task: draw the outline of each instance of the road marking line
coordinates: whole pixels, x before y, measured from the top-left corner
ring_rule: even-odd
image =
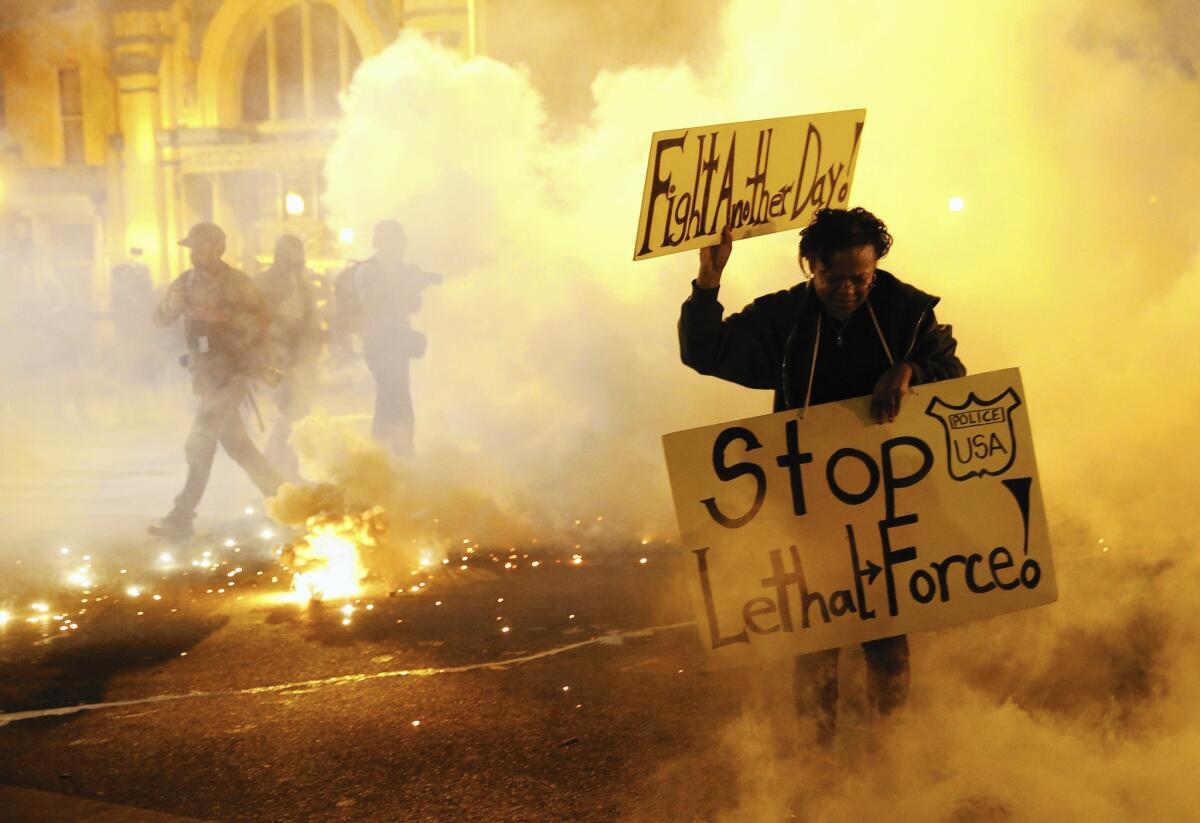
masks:
[[[75,714],[83,712],[209,697],[252,696],[304,689],[312,691],[322,687],[352,684],[393,677],[424,677],[447,674],[455,674],[484,669],[500,671],[589,646],[604,643],[606,638],[643,637],[653,633],[695,626],[695,620],[640,629],[635,629],[603,635],[515,658],[445,667],[428,667],[336,676],[289,683],[270,685],[223,691],[195,691],[108,702],[84,704],[18,712],[0,713],[0,728],[19,721]]]

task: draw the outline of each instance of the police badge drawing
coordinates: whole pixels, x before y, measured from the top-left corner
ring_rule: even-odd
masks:
[[[1021,405],[1021,399],[1012,386],[990,401],[982,402],[972,391],[961,405],[950,405],[939,396],[935,396],[926,409],[926,414],[939,420],[945,428],[948,455],[947,463],[950,476],[959,482],[973,477],[986,475],[1001,476],[1011,467],[1016,456],[1016,447],[1012,422],[1012,411]]]
[[[811,407],[803,420],[790,411],[670,434],[664,444],[700,636],[714,666],[740,664],[955,624],[1048,604],[1056,600],[1056,584],[1024,390],[1017,368],[913,387],[894,422],[878,426],[870,420],[868,397]]]

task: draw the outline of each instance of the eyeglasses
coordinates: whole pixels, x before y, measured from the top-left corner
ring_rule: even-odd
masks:
[[[814,278],[819,281],[821,285],[835,291],[841,290],[845,285],[850,284],[855,291],[863,291],[870,288],[874,281],[874,275],[834,276],[824,272],[814,273]]]

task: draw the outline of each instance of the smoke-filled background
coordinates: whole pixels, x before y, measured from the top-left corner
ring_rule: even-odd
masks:
[[[661,433],[768,411],[768,396],[693,375],[679,365],[674,323],[697,263],[693,253],[632,264],[631,246],[650,133],[659,129],[861,107],[869,112],[851,200],[885,218],[897,241],[884,267],[942,297],[940,320],[953,324],[969,371],[1022,367],[1060,569],[1060,604],[915,639],[912,708],[882,735],[854,730],[853,687],[843,701],[848,727],[831,763],[778,758],[767,731],[787,718],[787,679],[766,677],[743,721],[723,733],[724,746],[662,770],[663,788],[683,818],[715,773],[742,787],[734,819],[768,819],[805,794],[804,811],[822,819],[1048,819],[1184,818],[1195,813],[1196,792],[1187,775],[1199,749],[1195,534],[1198,382],[1190,361],[1198,349],[1200,106],[1198,18],[1187,3],[816,4],[735,0],[717,9],[673,8],[644,25],[687,28],[696,38],[669,61],[642,53],[642,64],[596,74],[588,108],[575,99],[560,119],[547,109],[564,94],[546,75],[577,79],[575,54],[589,52],[588,27],[526,34],[546,46],[540,74],[495,60],[465,61],[416,39],[403,39],[359,71],[347,100],[337,143],[327,162],[328,205],[341,221],[360,227],[393,214],[409,227],[411,258],[449,277],[419,322],[433,343],[417,370],[419,477],[452,477],[544,524],[599,512],[631,533],[670,533],[670,510],[659,445]],[[797,281],[794,234],[737,243],[721,292],[727,311]],[[946,207],[954,195],[966,201],[961,213]],[[842,676],[862,669],[849,655]]]
[[[772,731],[791,724],[786,672],[749,673],[743,718],[717,734],[720,746],[656,769],[664,807],[645,811],[646,820],[699,815],[716,787],[737,786],[729,819],[771,819],[795,804],[814,819],[1188,819],[1199,797],[1190,773],[1200,750],[1200,693],[1196,481],[1200,274],[1200,15],[1183,0],[844,4],[746,0],[618,6],[520,0],[530,13],[497,17],[494,57],[469,60],[412,35],[362,64],[352,83],[326,170],[329,221],[367,239],[376,220],[395,217],[407,227],[410,260],[447,278],[428,293],[415,325],[429,336],[429,353],[414,366],[418,457],[397,469],[346,426],[317,413],[294,438],[309,479],[339,483],[361,505],[385,497],[405,538],[435,539],[413,525],[439,513],[475,539],[503,541],[571,534],[576,521],[603,522],[610,546],[672,536],[674,524],[659,439],[663,433],[769,411],[769,396],[693,374],[679,364],[675,323],[696,267],[696,253],[630,262],[650,135],[654,130],[854,108],[868,110],[851,201],[881,215],[897,240],[883,267],[941,298],[938,319],[952,325],[969,372],[1021,367],[1056,553],[1061,601],[1049,607],[914,638],[912,702],[907,713],[881,729],[862,720],[861,658],[844,655],[843,736],[831,755],[779,754]],[[4,457],[10,473],[44,476],[89,463],[94,455],[57,441],[58,426],[37,413],[40,392],[71,400],[58,360],[22,360],[27,373],[4,388]],[[128,481],[105,500],[30,500],[10,481],[5,508],[10,534],[94,532],[101,523],[116,543],[134,511],[161,514],[182,476],[180,472]],[[738,242],[720,293],[727,312],[798,280],[794,233]],[[146,434],[188,389],[181,375],[159,396],[142,398],[113,423],[129,450],[111,471],[135,477]],[[220,456],[202,514],[241,506],[249,487]],[[32,352],[34,328],[9,325],[12,339]],[[33,543],[10,538],[5,552],[21,556]]]

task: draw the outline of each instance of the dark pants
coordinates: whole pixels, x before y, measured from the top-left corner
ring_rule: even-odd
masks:
[[[830,746],[835,732],[838,697],[838,662],[841,649],[832,649],[796,656],[794,666],[794,695],[797,714],[802,720],[810,720],[815,723],[817,740],[821,745]],[[909,652],[906,635],[901,635],[862,643],[867,669],[867,691],[870,702],[879,715],[886,715],[903,706],[907,699],[909,684]]]
[[[239,406],[247,396],[248,384],[245,377],[233,376],[212,383],[199,390],[199,405],[184,449],[188,467],[187,478],[183,489],[176,498],[171,517],[190,522],[207,486],[218,443],[246,472],[264,496],[274,495],[283,480],[251,440],[239,413]]]
[[[275,401],[280,415],[273,425],[265,449],[265,453],[269,461],[295,482],[300,479],[298,458],[289,443],[294,424],[304,418],[311,409],[311,386],[313,382],[312,369],[306,364],[287,368],[275,393]]]
[[[410,381],[410,363],[408,357],[391,349],[380,347],[364,346],[365,358],[376,384],[376,395],[372,436],[400,456],[413,455],[414,415]]]

